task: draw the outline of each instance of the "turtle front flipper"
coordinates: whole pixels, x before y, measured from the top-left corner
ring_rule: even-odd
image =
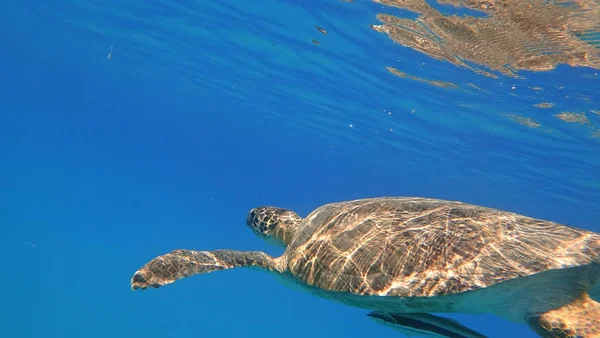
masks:
[[[145,289],[149,287],[156,288],[172,283],[177,280],[197,274],[209,273],[215,271],[228,269],[236,267],[247,267],[252,266],[261,267],[270,270],[279,270],[277,260],[262,252],[226,250],[205,251],[183,250],[179,249],[153,259],[136,272],[131,279],[131,287],[133,290],[140,289]]]
[[[600,303],[593,300],[588,293],[584,292],[578,297],[568,304],[548,312],[529,317],[527,323],[540,337],[549,338],[600,338]]]
[[[445,338],[488,338],[486,336],[466,327],[455,320],[448,318],[441,317],[426,313],[390,313],[378,311],[373,311],[368,314],[369,317],[386,326],[410,336]]]

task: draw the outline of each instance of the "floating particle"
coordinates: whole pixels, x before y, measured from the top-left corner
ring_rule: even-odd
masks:
[[[540,108],[550,108],[554,106],[555,105],[554,103],[546,102],[541,102],[543,103],[536,104],[533,106]]]
[[[387,70],[391,73],[399,77],[403,78],[407,78],[416,81],[428,83],[432,85],[444,88],[458,88],[458,86],[450,82],[443,81],[437,80],[430,80],[410,75],[392,67],[386,67]]]
[[[326,35],[329,33],[323,28],[318,26],[316,26],[314,27],[322,33]]]
[[[503,115],[518,123],[532,128],[537,128],[541,126],[541,124],[534,120],[530,118],[525,117],[515,114],[505,114]]]
[[[590,122],[587,117],[583,113],[563,112],[562,113],[556,114],[554,116],[566,122],[573,123],[586,124],[590,124]]]

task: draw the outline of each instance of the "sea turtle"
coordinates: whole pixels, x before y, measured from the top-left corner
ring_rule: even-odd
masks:
[[[268,206],[255,208],[248,213],[246,224],[260,237],[285,245],[285,252],[277,259],[259,251],[214,250],[210,251],[176,250],[153,259],[136,272],[131,279],[131,289],[157,288],[188,276],[238,267],[259,267],[283,276],[316,295],[372,311],[369,317],[398,330],[438,337],[485,337],[453,320],[435,316],[428,313],[490,313],[509,320],[525,323],[541,337],[600,337],[600,238],[599,234],[513,213],[461,202],[419,197],[378,197],[332,203],[320,206],[303,219],[292,210]]]

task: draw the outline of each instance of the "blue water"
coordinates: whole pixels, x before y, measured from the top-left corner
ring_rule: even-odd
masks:
[[[243,223],[250,207],[267,204],[291,208],[303,216],[322,203],[384,195],[437,197],[486,205],[600,232],[600,139],[589,136],[600,127],[600,116],[587,112],[590,125],[569,124],[553,116],[562,111],[587,111],[600,108],[598,69],[562,67],[545,73],[522,72],[525,79],[484,77],[395,44],[384,35],[369,29],[377,13],[398,11],[367,1],[348,3],[336,1],[136,1],[65,0],[61,1],[3,1],[0,5],[0,229],[0,287],[2,294],[0,321],[1,337],[179,337],[398,337],[402,335],[368,320],[366,311],[341,305],[289,288],[268,274],[249,269],[238,269],[185,279],[158,290],[130,291],[129,277],[149,259],[177,248],[262,250],[277,256],[282,250],[257,239]],[[448,315],[489,336],[535,337],[526,326],[487,315],[456,315]],[[391,75],[388,66],[428,79],[453,81],[460,89],[445,89]],[[535,129],[517,123],[503,114],[517,114],[535,119],[543,126]],[[546,101],[557,103],[552,109],[538,109],[532,105]],[[317,32],[315,24],[328,29],[328,36]],[[472,90],[470,82],[487,92]]]

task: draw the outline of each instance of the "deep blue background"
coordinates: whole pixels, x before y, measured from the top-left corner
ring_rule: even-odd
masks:
[[[267,273],[240,269],[187,279],[159,290],[134,292],[129,289],[130,275],[149,259],[177,248],[202,249],[230,248],[263,250],[275,255],[282,251],[258,240],[244,225],[246,213],[252,207],[267,204],[291,208],[304,215],[323,203],[362,197],[396,195],[438,197],[480,204],[600,231],[600,140],[589,135],[600,126],[598,116],[588,111],[599,107],[597,70],[562,66],[548,73],[523,73],[526,79],[482,77],[395,44],[385,36],[370,29],[376,14],[400,12],[365,0],[348,3],[336,1],[82,1],[5,1],[0,4],[0,224],[1,290],[0,322],[4,337],[281,337],[400,337],[397,333],[368,320],[363,310],[346,307],[286,287]],[[490,336],[533,337],[527,327],[485,315],[451,315],[463,323]],[[387,65],[426,79],[453,81],[460,89],[444,89],[390,75]],[[591,125],[569,124],[552,116],[561,111],[586,111]],[[515,123],[503,114],[518,114],[538,120],[543,127],[534,129]],[[557,103],[553,109],[540,110],[532,105],[546,101]],[[317,32],[315,24],[328,29],[328,36]],[[471,82],[487,92],[472,89]]]

